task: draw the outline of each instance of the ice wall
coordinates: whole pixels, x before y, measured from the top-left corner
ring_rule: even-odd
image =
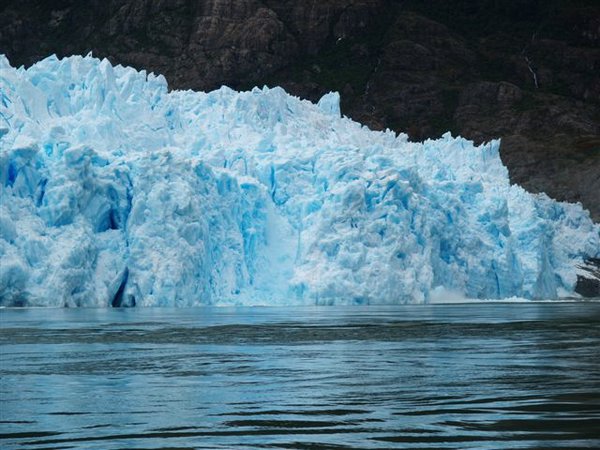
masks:
[[[340,115],[338,93],[327,94],[317,105],[290,96],[278,88],[236,92],[225,87],[213,92],[168,91],[165,78],[88,57],[48,58],[26,70],[12,68],[6,58],[0,55],[0,305],[79,306],[237,304],[342,304],[427,302],[434,291],[447,290],[474,298],[553,298],[572,295],[583,257],[600,257],[600,229],[579,205],[559,203],[509,184],[507,171],[500,161],[497,141],[477,147],[467,140],[446,135],[438,140],[411,144],[403,134],[372,131]]]

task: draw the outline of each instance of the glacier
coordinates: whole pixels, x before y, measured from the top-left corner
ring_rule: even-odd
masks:
[[[382,304],[427,302],[442,291],[471,298],[498,299],[516,296],[531,299],[554,299],[572,296],[585,258],[600,257],[600,229],[580,205],[555,202],[543,194],[534,195],[511,183],[499,156],[499,140],[478,146],[467,140],[449,135],[417,144],[391,131],[375,132],[341,115],[339,94],[330,92],[316,104],[291,96],[279,87],[237,92],[225,87],[212,92],[170,91],[164,77],[87,56],[49,57],[28,68],[13,68],[4,55],[0,56],[0,306],[188,306],[206,304]]]

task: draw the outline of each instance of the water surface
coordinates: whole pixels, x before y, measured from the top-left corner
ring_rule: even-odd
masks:
[[[600,303],[481,304],[380,307],[133,309],[7,309],[0,311],[0,449],[164,449],[239,448],[353,449],[384,448],[431,449],[567,449],[600,447]]]

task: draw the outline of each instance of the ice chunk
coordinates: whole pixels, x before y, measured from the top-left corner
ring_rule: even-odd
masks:
[[[332,115],[336,117],[341,117],[340,106],[340,96],[338,92],[330,92],[324,95],[319,101],[317,105],[324,113]]]
[[[441,291],[472,298],[553,298],[572,295],[584,259],[600,257],[600,231],[580,205],[554,202],[544,195],[533,195],[509,183],[508,174],[499,157],[497,140],[481,146],[446,134],[441,139],[412,143],[392,132],[374,132],[340,115],[338,93],[328,93],[315,105],[288,95],[280,88],[236,92],[225,87],[210,93],[169,91],[164,78],[89,57],[47,58],[26,70],[12,68],[5,57],[0,57],[0,305],[134,306],[220,304],[346,304],[428,302]]]

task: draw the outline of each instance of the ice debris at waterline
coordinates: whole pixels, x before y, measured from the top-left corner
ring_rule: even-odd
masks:
[[[372,131],[340,115],[338,93],[327,94],[317,105],[288,95],[280,88],[236,92],[225,87],[213,92],[168,91],[166,79],[90,57],[48,58],[27,69],[16,69],[0,56],[0,302],[4,305],[93,306],[231,304],[341,303],[345,304],[425,302],[442,289],[473,298],[553,298],[572,295],[583,258],[600,256],[600,231],[580,205],[560,203],[511,185],[498,154],[498,141],[477,147],[469,141],[447,135],[438,140],[410,144],[405,134]]]

